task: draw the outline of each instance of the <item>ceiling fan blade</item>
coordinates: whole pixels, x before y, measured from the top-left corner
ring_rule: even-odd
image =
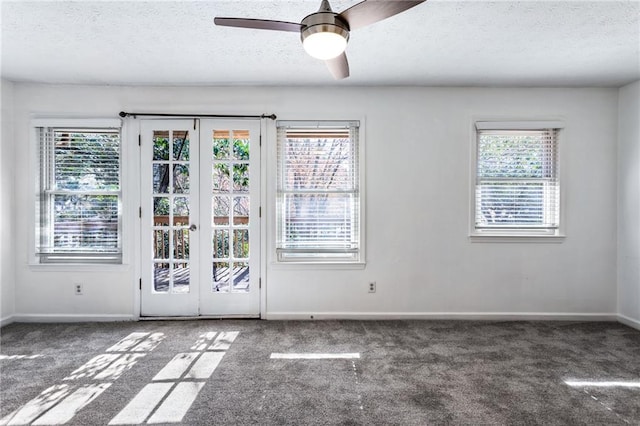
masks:
[[[351,30],[357,29],[380,21],[405,11],[427,0],[416,1],[396,0],[365,0],[338,14],[347,21]]]
[[[292,22],[268,20],[239,18],[215,17],[214,22],[216,25],[233,27],[257,29],[272,30],[292,32],[301,32],[301,24]]]
[[[335,58],[331,59],[325,61],[329,70],[335,79],[338,80],[343,79],[349,77],[349,67],[347,58],[345,53],[343,53]]]

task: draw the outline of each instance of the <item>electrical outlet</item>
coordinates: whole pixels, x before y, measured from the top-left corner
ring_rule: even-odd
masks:
[[[368,288],[368,292],[371,293],[375,293],[376,291],[376,282],[370,282]]]
[[[83,286],[81,283],[77,283],[75,284],[74,285],[74,289],[75,295],[83,295]]]

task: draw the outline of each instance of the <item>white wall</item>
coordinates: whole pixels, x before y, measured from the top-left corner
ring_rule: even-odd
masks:
[[[1,108],[0,126],[1,130],[0,141],[0,260],[0,326],[10,322],[15,311],[14,300],[15,284],[14,227],[15,210],[14,197],[14,178],[15,174],[14,161],[14,150],[16,145],[13,139],[13,117],[12,113],[13,95],[13,85],[10,81],[0,80]]]
[[[616,173],[617,89],[493,89],[471,88],[177,88],[52,86],[15,84],[15,106],[17,159],[16,202],[18,236],[32,232],[28,212],[32,212],[33,180],[26,177],[33,146],[27,151],[30,114],[115,117],[120,110],[245,114],[276,113],[280,119],[366,119],[366,174],[367,264],[365,269],[344,270],[275,267],[271,250],[267,253],[266,308],[263,312],[269,318],[345,317],[464,316],[499,314],[506,316],[614,316],[616,312]],[[563,119],[567,125],[562,138],[562,165],[567,239],[560,243],[472,243],[468,240],[472,118]],[[135,315],[137,184],[134,141],[128,141],[129,175],[124,189],[133,202],[126,209],[131,264],[101,272],[43,269],[26,265],[30,248],[24,238],[17,239],[17,265],[16,314],[23,319],[68,316],[103,318],[124,318]],[[265,196],[268,248],[273,246],[274,139],[270,137],[265,146],[270,163],[267,173],[270,188]],[[85,296],[73,296],[72,282],[85,282]],[[366,289],[368,281],[377,281],[377,292],[369,295]]]
[[[630,325],[640,328],[640,81],[620,88],[619,93],[618,111],[619,116],[618,139],[618,283],[618,311],[622,320]]]

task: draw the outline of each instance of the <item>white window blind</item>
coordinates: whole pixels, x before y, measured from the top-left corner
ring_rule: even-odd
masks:
[[[38,253],[41,263],[65,263],[70,262],[121,263],[120,207],[121,201],[120,178],[120,129],[61,128],[49,127],[38,127],[40,143],[40,160],[41,164],[38,239]]]
[[[475,230],[481,232],[494,231],[505,232],[512,231],[520,233],[540,233],[555,234],[559,228],[560,212],[560,187],[558,169],[558,128],[553,128],[528,130],[524,129],[496,129],[483,123],[479,123],[477,134],[477,153],[475,195]]]
[[[316,122],[312,123],[290,122],[278,122],[277,217],[277,252],[279,261],[357,262],[360,258],[360,173],[358,141],[358,122]]]

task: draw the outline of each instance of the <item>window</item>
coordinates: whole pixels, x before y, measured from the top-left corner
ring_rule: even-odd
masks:
[[[276,241],[278,262],[359,263],[362,257],[360,162],[359,145],[359,122],[286,122],[278,121],[277,174],[277,234]]]
[[[474,220],[473,235],[536,236],[552,236],[559,235],[560,219],[560,188],[558,168],[558,133],[563,124],[555,122],[511,122],[505,123],[479,122],[475,124],[477,130],[476,153]]]
[[[38,220],[36,236],[37,252],[41,263],[121,263],[121,228],[120,207],[121,203],[120,168],[121,137],[119,128],[49,127],[36,127],[40,148],[40,188],[38,204]]]

